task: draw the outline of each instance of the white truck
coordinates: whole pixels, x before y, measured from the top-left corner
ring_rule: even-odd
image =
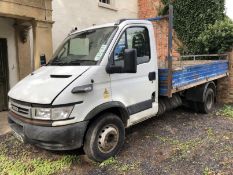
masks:
[[[52,59],[44,66],[29,75],[9,91],[9,123],[15,136],[20,140],[50,150],[70,150],[83,147],[85,153],[92,159],[96,161],[102,161],[117,154],[120,150],[124,142],[126,128],[181,105],[185,102],[191,103],[202,112],[209,112],[213,109],[216,93],[216,80],[228,75],[228,62],[224,60],[219,60],[197,65],[184,67],[178,70],[171,70],[167,68],[158,68],[158,63],[153,25],[149,20],[120,20],[119,22],[93,27],[80,31],[75,31],[67,37],[55,53]]]

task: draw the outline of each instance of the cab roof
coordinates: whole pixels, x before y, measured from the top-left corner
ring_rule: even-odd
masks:
[[[122,25],[133,24],[131,23],[136,24],[151,24],[151,22],[147,20],[141,19],[121,19],[116,22],[114,23],[108,23],[100,25],[96,25],[91,27],[80,30],[77,30],[69,34],[70,35],[77,34],[75,33],[83,32],[89,30],[100,29],[98,28],[112,27]]]

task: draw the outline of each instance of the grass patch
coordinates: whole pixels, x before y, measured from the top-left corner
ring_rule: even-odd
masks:
[[[233,106],[227,105],[226,105],[216,113],[218,114],[216,115],[222,115],[229,118],[233,119]]]
[[[217,174],[212,171],[207,167],[206,167],[203,172],[203,175],[214,175]]]
[[[214,136],[214,132],[212,128],[208,128],[207,132],[208,138],[212,138]]]
[[[100,168],[104,167],[118,164],[118,161],[113,157],[112,157],[108,159],[99,164],[99,167],[102,167]]]
[[[33,149],[32,149],[21,143],[16,140],[13,135],[7,135],[0,143],[0,174],[9,175],[19,175],[23,174],[32,175],[41,175],[60,174],[63,172],[69,172],[71,167],[75,164],[76,165],[81,163],[80,157],[75,155],[56,155],[51,157],[51,156],[44,154],[46,153],[35,152],[34,154]]]
[[[189,153],[199,145],[203,143],[204,142],[200,139],[197,139],[191,140],[184,142],[180,142],[182,141],[172,139],[165,137],[156,136],[156,138],[157,138],[162,141],[162,142],[172,144],[170,145],[174,146],[175,154],[177,155],[177,159],[174,160],[179,160],[184,158],[188,156]]]
[[[46,156],[42,154],[38,153],[34,153],[29,150],[22,148],[22,144],[17,141],[13,136],[9,136],[5,138],[5,140],[0,143],[0,174],[9,175],[19,175],[23,174],[32,175],[42,175],[58,174],[64,172],[64,171],[69,172],[72,165],[75,164],[79,164],[80,160],[79,156],[73,155],[68,155],[52,157]]]
[[[130,164],[122,164],[122,165],[118,167],[118,171],[122,172],[126,172],[130,171],[135,170],[138,168],[138,164],[137,163],[134,163]]]
[[[117,160],[116,158],[112,157],[108,159],[99,164],[99,167],[102,168],[106,167],[111,169],[111,168],[117,171],[121,174],[127,172],[135,170],[138,168],[138,164],[140,163],[123,163]]]
[[[1,174],[5,174],[16,175],[20,174],[37,175],[48,175],[57,173],[61,172],[65,170],[69,170],[70,166],[75,162],[79,161],[79,159],[75,156],[64,156],[57,160],[51,161],[53,160],[44,160],[40,158],[30,160],[12,159],[4,155],[0,155],[0,170]]]

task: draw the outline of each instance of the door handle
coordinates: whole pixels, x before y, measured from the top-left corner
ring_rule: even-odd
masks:
[[[156,80],[156,72],[150,72],[148,76],[149,80],[149,81],[153,81]]]

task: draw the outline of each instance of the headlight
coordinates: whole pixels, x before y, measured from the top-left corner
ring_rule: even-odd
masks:
[[[35,115],[31,116],[35,119],[46,120],[51,120],[51,108],[36,108],[35,111]]]
[[[70,115],[73,109],[73,107],[63,107],[61,108],[53,108],[52,111],[52,115],[51,119],[54,120],[63,120],[69,118]]]
[[[73,106],[69,106],[69,107],[52,108],[35,108],[35,112],[33,116],[34,119],[47,120],[61,120],[68,119],[73,109]]]

